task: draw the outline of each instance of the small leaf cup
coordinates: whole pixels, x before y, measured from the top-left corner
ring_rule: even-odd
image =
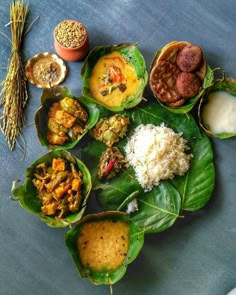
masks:
[[[111,285],[119,281],[124,275],[128,265],[136,258],[142,247],[144,242],[144,232],[137,227],[128,219],[128,215],[122,212],[116,211],[108,211],[96,214],[90,214],[86,216],[77,223],[75,227],[67,232],[65,236],[66,245],[75,263],[82,278],[87,278],[94,284],[99,285],[103,284],[107,285]]]
[[[60,150],[62,151],[52,151],[44,155],[35,161],[27,168],[25,178],[23,184],[17,187],[13,187],[12,192],[15,200],[19,201],[22,208],[26,210],[40,218],[46,224],[51,227],[65,227],[70,225],[76,222],[81,219],[83,215],[86,208],[90,192],[92,187],[91,176],[89,171],[83,162],[79,159],[71,155],[69,152]],[[37,197],[38,191],[33,182],[34,174],[38,165],[44,163],[49,166],[51,165],[54,158],[61,158],[69,163],[73,163],[76,169],[82,172],[82,178],[83,182],[82,191],[82,202],[79,207],[78,211],[69,213],[61,219],[57,219],[56,217],[43,214],[42,209],[41,210],[42,205],[41,201]]]

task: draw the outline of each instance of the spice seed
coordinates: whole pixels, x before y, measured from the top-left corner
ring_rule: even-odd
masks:
[[[84,41],[86,37],[86,30],[82,24],[78,22],[70,21],[65,20],[58,25],[55,30],[55,36],[58,42],[63,46],[69,48],[74,48],[80,46]]]
[[[32,71],[33,71],[33,75],[37,81],[43,84],[46,83],[56,83],[56,81],[60,78],[61,72],[60,66],[52,59],[50,58],[43,58],[45,59],[38,60],[34,65]]]

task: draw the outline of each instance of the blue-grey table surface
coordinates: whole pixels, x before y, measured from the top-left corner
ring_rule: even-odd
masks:
[[[203,50],[208,62],[213,68],[219,67],[223,68],[227,76],[236,77],[236,1],[232,0],[196,0],[144,0],[102,0],[76,0],[66,1],[60,0],[42,1],[30,0],[29,5],[30,9],[29,22],[40,16],[25,38],[23,51],[26,59],[40,52],[49,51],[54,53],[53,38],[53,29],[63,19],[77,19],[86,25],[89,33],[90,47],[128,42],[133,43],[138,42],[138,46],[146,61],[149,70],[155,52],[167,43],[174,40],[185,40],[199,45]],[[160,234],[146,235],[144,246],[138,258],[130,265],[124,278],[114,286],[114,294],[145,295],[226,295],[236,284],[236,156],[236,138],[223,140],[215,139],[211,140],[214,153],[214,161],[216,169],[216,188],[207,206],[177,223],[170,229]],[[26,120],[22,133],[26,146],[26,154],[22,160],[22,151],[18,146],[13,152],[9,151],[4,136],[0,133],[0,287],[0,295],[66,295],[109,294],[109,288],[105,286],[95,286],[85,279],[81,279],[64,243],[64,234],[67,229],[54,229],[47,226],[36,217],[22,209],[19,204],[9,199],[13,179],[24,179],[25,168],[36,159],[47,152],[47,149],[39,144],[34,123],[34,114],[40,103],[41,89],[29,84],[30,96],[25,114]],[[67,86],[77,96],[81,95],[81,82],[80,73],[82,62],[66,62],[69,72],[63,85]],[[0,80],[4,79],[11,48],[10,42],[1,34],[0,39]],[[2,0],[0,10],[0,31],[10,37],[10,28],[5,26],[9,21],[9,9],[10,1]],[[147,85],[144,95],[148,98],[152,93]],[[18,138],[19,144],[24,143]]]

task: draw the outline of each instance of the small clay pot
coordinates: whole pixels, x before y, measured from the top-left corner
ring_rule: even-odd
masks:
[[[74,22],[78,23],[83,26],[84,29],[86,34],[83,42],[77,47],[66,47],[64,46],[57,40],[56,35],[56,30],[57,28],[60,24],[54,29],[54,47],[58,55],[63,59],[67,61],[79,61],[85,58],[89,51],[89,42],[88,33],[84,25],[77,21],[73,20],[69,20],[69,22]]]

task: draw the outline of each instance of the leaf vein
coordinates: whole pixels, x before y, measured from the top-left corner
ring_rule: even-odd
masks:
[[[164,209],[157,206],[155,206],[142,200],[139,200],[139,202],[144,204],[148,206],[161,211],[166,213],[170,215],[177,216],[179,215],[175,213]]]

